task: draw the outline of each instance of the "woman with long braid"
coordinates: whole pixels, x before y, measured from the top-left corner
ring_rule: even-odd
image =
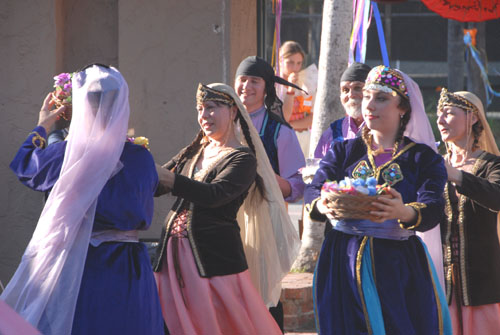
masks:
[[[311,218],[320,220],[331,219],[333,230],[326,236],[320,255],[315,276],[315,301],[320,334],[451,334],[449,315],[439,278],[427,249],[416,233],[431,231],[439,233],[439,229],[434,229],[443,213],[444,203],[441,193],[446,181],[446,172],[442,157],[436,153],[434,137],[423,107],[423,101],[417,84],[402,72],[385,66],[377,66],[369,72],[363,92],[362,112],[366,126],[363,130],[362,137],[336,143],[332,146],[323,159],[312,183],[306,187],[305,201]],[[374,176],[379,184],[389,185],[389,194],[375,197],[372,204],[376,209],[369,212],[375,220],[334,219],[337,208],[320,195],[322,186],[326,180],[339,180],[364,176]]]
[[[445,158],[445,164],[448,174],[448,182],[445,190],[446,210],[446,220],[440,225],[445,253],[446,290],[454,332],[459,335],[478,334],[497,334],[500,330],[500,245],[497,231],[500,206],[500,153],[486,118],[481,100],[475,94],[465,91],[452,93],[443,88],[437,110],[437,124],[448,152]]]
[[[267,156],[248,114],[232,88],[223,84],[200,85],[197,94],[198,121],[201,129],[193,142],[159,170],[160,194],[170,192],[177,198],[167,218],[157,255],[157,260],[154,268],[166,325],[172,334],[280,334],[280,329],[268,311],[259,292],[268,293],[269,287],[259,285],[259,280],[252,281],[264,268],[256,268],[254,264],[280,269],[271,217],[287,215],[281,193]],[[255,263],[255,254],[264,256],[260,263]]]

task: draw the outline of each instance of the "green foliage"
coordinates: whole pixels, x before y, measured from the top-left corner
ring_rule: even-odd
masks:
[[[290,271],[290,273],[307,273],[308,271],[307,272],[305,268],[301,268],[295,269],[297,268],[292,268]]]

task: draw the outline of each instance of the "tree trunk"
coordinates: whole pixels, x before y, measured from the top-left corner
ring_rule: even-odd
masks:
[[[317,95],[315,100],[312,130],[309,153],[311,158],[321,135],[333,121],[346,115],[340,100],[340,78],[348,63],[349,40],[352,23],[352,1],[346,0],[324,0],[321,43],[319,62]]]
[[[447,49],[448,71],[448,80],[447,87],[450,92],[463,91],[464,87],[464,64],[465,66],[464,55],[465,45],[463,39],[463,32],[464,24],[461,22],[449,19],[448,22],[448,45]]]
[[[486,92],[480,69],[476,62],[470,53],[468,53],[467,60],[467,90],[473,93],[478,96],[481,100],[486,111],[487,107],[486,96]],[[476,40],[476,47],[480,53],[480,58],[483,65],[487,68],[486,52],[485,29],[485,22],[477,22],[469,23],[469,29],[475,28],[477,29]]]
[[[347,65],[350,33],[352,24],[352,0],[325,0],[323,8],[321,44],[319,61],[318,86],[314,109],[312,130],[309,153],[311,158],[322,133],[335,120],[346,115],[340,101],[340,77]],[[294,264],[293,269],[301,271],[312,272],[315,267],[323,239],[324,223],[312,221],[308,216],[303,215],[304,230],[302,237],[302,246],[298,257]]]

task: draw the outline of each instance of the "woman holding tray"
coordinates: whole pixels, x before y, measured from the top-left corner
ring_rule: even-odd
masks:
[[[429,253],[416,233],[428,231],[435,227],[443,214],[444,204],[442,193],[446,179],[446,172],[442,157],[435,152],[435,144],[430,125],[425,113],[421,94],[417,84],[404,73],[386,66],[378,66],[371,70],[365,82],[362,107],[363,115],[366,124],[361,137],[334,144],[320,163],[320,167],[311,184],[307,186],[305,197],[310,218],[320,220],[338,218],[335,206],[330,204],[321,190],[326,181],[339,181],[347,177],[374,176],[380,185],[389,185],[387,194],[374,197],[366,219],[349,219],[348,215],[332,222],[334,229],[326,236],[318,262],[315,277],[315,301],[319,332],[326,334],[451,334],[449,314],[439,280]],[[360,213],[367,209],[359,208]]]
[[[498,214],[500,207],[500,153],[486,118],[481,100],[471,92],[449,92],[443,88],[438,106],[437,121],[442,139],[446,143],[448,151],[445,164],[448,174],[448,181],[445,192],[446,206],[446,219],[441,225],[445,256],[446,290],[454,332],[456,334],[497,334],[500,329],[500,245],[497,232]]]

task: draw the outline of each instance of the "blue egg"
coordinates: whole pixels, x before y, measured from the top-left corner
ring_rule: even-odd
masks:
[[[376,187],[374,186],[368,186],[367,188],[369,193],[367,193],[371,196],[375,195],[376,193]]]
[[[370,186],[375,186],[377,184],[377,180],[372,176],[372,177],[367,178],[366,184]]]

